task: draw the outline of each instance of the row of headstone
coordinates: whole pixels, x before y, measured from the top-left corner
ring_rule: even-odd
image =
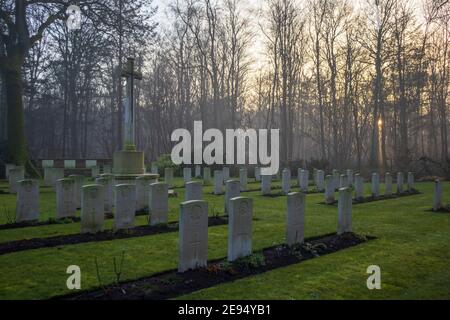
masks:
[[[206,267],[208,260],[208,203],[200,200],[182,202],[180,209],[179,240],[179,258],[178,271],[182,273],[188,271]],[[253,200],[248,198],[238,196],[228,199],[228,241],[227,260],[231,262],[252,255],[253,222]],[[306,197],[305,193],[290,193],[287,197],[286,224],[286,245],[293,246],[303,244],[305,237],[305,213]],[[337,234],[341,235],[352,231],[352,196],[350,188],[342,188],[339,193],[339,200]],[[228,181],[227,185],[232,185],[233,181]]]
[[[335,202],[335,182],[333,176],[327,176],[325,180],[325,201],[327,204],[331,204]],[[364,179],[359,173],[354,176],[353,184],[355,192],[355,200],[360,201],[364,200]],[[380,177],[378,173],[372,173],[371,186],[372,198],[379,198],[381,193],[380,188]],[[393,195],[393,180],[390,173],[386,173],[385,178],[385,196],[389,197]],[[404,192],[403,185],[403,173],[398,173],[397,178],[397,194],[401,194]],[[341,175],[340,180],[340,184],[342,188],[346,188],[351,187],[350,180],[347,175]],[[414,177],[413,173],[408,173],[408,192],[414,192]]]
[[[103,231],[104,227],[105,213],[105,198],[106,188],[104,185],[97,184],[82,187],[81,227],[81,233],[95,233]],[[137,208],[137,201],[136,203],[138,184],[119,184],[114,187],[115,200],[114,228],[116,231],[130,229],[134,227]],[[148,202],[150,221],[151,226],[168,223],[168,213],[169,209],[168,202],[168,184],[156,182],[149,185]]]

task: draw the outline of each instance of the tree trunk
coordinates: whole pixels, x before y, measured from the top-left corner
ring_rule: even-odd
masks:
[[[14,62],[10,63],[5,71],[5,80],[7,108],[7,126],[8,138],[7,142],[8,154],[8,161],[17,165],[27,165],[28,157],[24,127],[24,109],[22,97],[23,91],[23,86],[21,74],[21,58],[16,58]]]

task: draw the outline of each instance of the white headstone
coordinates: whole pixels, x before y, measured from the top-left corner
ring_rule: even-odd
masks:
[[[105,213],[112,213],[113,209],[114,199],[114,181],[112,178],[108,177],[102,177],[96,179],[96,184],[104,186],[103,190],[104,210]]]
[[[372,197],[374,198],[378,198],[380,195],[380,177],[378,173],[373,173],[372,176],[372,189],[371,187],[372,193]]]
[[[247,191],[248,189],[248,177],[247,170],[246,168],[242,168],[241,170],[240,168],[240,183],[241,191]]]
[[[403,193],[403,189],[404,179],[403,173],[399,172],[397,175],[397,192],[398,194],[402,194]]]
[[[229,213],[229,203],[231,199],[235,198],[240,196],[240,182],[238,181],[232,180],[228,180],[226,184],[225,203],[225,213]]]
[[[57,201],[56,216],[57,219],[62,219],[67,218],[76,217],[77,205],[75,195],[75,181],[72,179],[59,179],[56,184],[56,197]]]
[[[142,175],[144,176],[137,177],[136,180],[136,191],[135,189],[136,195],[136,211],[142,211],[148,208],[150,192],[150,185],[157,182],[157,179],[153,178],[155,177],[151,175]]]
[[[271,195],[271,188],[272,176],[270,175],[262,175],[261,178],[262,182],[261,183],[261,192],[263,196],[266,196]]]
[[[184,168],[183,171],[184,184],[188,184],[187,183],[192,181],[192,169],[190,168]]]
[[[355,200],[358,201],[363,201],[364,199],[364,179],[360,174],[356,174],[354,177],[355,189]]]
[[[64,160],[64,168],[67,169],[75,169],[76,167],[76,160]]]
[[[123,230],[130,229],[134,228],[135,224],[136,204],[136,185],[128,184],[121,184],[115,186],[115,203],[114,226],[114,230]]]
[[[165,182],[168,186],[169,188],[173,188],[174,186],[174,181],[173,183],[174,177],[174,169],[172,168],[165,168]]]
[[[340,179],[340,174],[338,170],[334,170],[332,171],[334,186],[335,190],[339,189]]]
[[[255,181],[257,182],[261,182],[261,168],[259,167],[255,167]]]
[[[56,181],[63,179],[64,179],[64,169],[62,168],[44,168],[44,183],[46,187],[56,187]]]
[[[205,167],[204,169],[203,167],[203,179],[204,185],[211,185],[212,181],[211,174],[211,169],[209,167]]]
[[[389,197],[392,196],[393,190],[392,188],[393,182],[392,176],[389,172],[385,174],[385,196]]]
[[[96,177],[100,176],[100,168],[97,166],[95,166],[91,168],[91,177],[94,178],[98,178]]]
[[[24,180],[25,175],[25,171],[24,167],[19,166],[12,169],[9,172],[9,183],[10,193],[15,194],[18,192],[19,182],[20,181]]]
[[[253,203],[252,199],[243,197],[231,198],[230,205],[228,235],[228,261],[234,261],[252,254],[252,245]]]
[[[16,207],[16,223],[39,221],[39,185],[38,181],[34,180],[23,180],[18,182],[18,187]]]
[[[350,187],[349,182],[348,176],[345,174],[344,174],[340,176],[340,188],[346,188]]]
[[[328,204],[333,204],[335,201],[335,187],[334,183],[335,183],[333,178],[331,175],[327,175],[325,179],[325,203]]]
[[[158,172],[158,168],[157,163],[152,163],[151,166],[151,173],[154,174],[158,174],[159,170]]]
[[[223,179],[224,179],[223,183],[226,184],[227,181],[230,180],[230,169],[227,167],[223,167],[222,174],[223,172]]]
[[[341,235],[345,233],[352,232],[352,193],[350,188],[343,188],[339,190],[338,213],[338,235]]]
[[[202,176],[201,171],[202,173],[202,167],[200,165],[196,165],[195,168],[195,177],[197,178],[201,178]]]
[[[5,167],[5,178],[8,179],[9,179],[9,171],[17,166],[13,164],[6,164]]]
[[[287,198],[287,209],[286,232],[286,241],[287,245],[292,246],[298,244],[302,244],[304,241],[305,219],[305,211],[306,197],[304,193],[290,193]]]
[[[300,181],[300,188],[302,192],[308,192],[309,186],[309,171],[307,170],[302,170],[300,174],[301,174]]]
[[[203,186],[201,182],[189,182],[186,184],[185,195],[185,201],[203,200],[203,189],[202,191]]]
[[[84,184],[84,176],[80,175],[70,175],[69,178],[73,180],[74,180],[75,184],[74,196],[75,202],[77,208],[81,208],[81,190]]]
[[[104,213],[104,187],[101,185],[87,185],[82,188],[82,197],[81,220],[81,233],[97,233],[103,231],[104,225],[105,214]]]
[[[42,160],[42,168],[53,168],[54,166],[54,160]]]
[[[319,192],[323,192],[325,189],[325,172],[322,170],[318,170],[316,173],[316,183],[317,189]]]
[[[95,167],[97,167],[97,161],[95,160],[87,160],[86,159],[85,164],[86,169],[91,169]]]
[[[207,266],[208,254],[208,204],[204,201],[189,201],[181,204],[180,209],[179,240],[179,260],[178,271],[182,273],[189,270],[193,270]]]
[[[290,193],[291,186],[290,188],[291,173],[290,170],[286,168],[286,169],[283,170],[282,177],[282,189],[284,194],[287,195]]]
[[[106,174],[110,174],[112,173],[112,169],[111,165],[104,165],[103,168],[103,173]]]
[[[414,175],[411,171],[410,173],[409,171],[407,180],[408,188],[408,192],[412,193],[413,191],[414,193],[415,187],[415,182]]]
[[[348,183],[351,188],[354,184],[354,175],[353,170],[349,169],[346,172],[346,174],[348,179]]]
[[[215,171],[214,174],[214,193],[215,195],[219,195],[223,194],[223,172],[221,171]]]
[[[168,198],[169,186],[165,183],[154,183],[150,185],[149,213],[150,215],[150,225],[154,226],[161,224],[167,224],[168,220],[169,204]]]
[[[438,211],[442,209],[443,208],[442,195],[443,193],[442,184],[440,180],[436,180],[435,183],[434,191],[433,204],[433,211]]]

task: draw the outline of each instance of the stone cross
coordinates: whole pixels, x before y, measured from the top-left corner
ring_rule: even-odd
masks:
[[[253,206],[253,200],[249,198],[237,197],[230,200],[229,222],[228,233],[228,261],[234,261],[240,258],[248,256],[252,254],[252,238]]]
[[[126,89],[127,93],[124,103],[124,144],[129,148],[134,148],[135,144],[135,120],[134,97],[134,80],[142,80],[142,74],[136,71],[134,63],[134,58],[128,58],[127,62],[126,67],[122,72],[122,77],[127,79]]]

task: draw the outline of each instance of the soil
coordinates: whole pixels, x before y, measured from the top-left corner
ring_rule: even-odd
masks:
[[[432,209],[429,210],[429,212],[438,213],[450,213],[450,206],[448,206],[443,208],[442,208],[436,211]]]
[[[332,235],[309,239],[301,246],[292,247],[284,246],[279,246],[268,248],[252,256],[230,263],[223,259],[209,262],[208,267],[180,274],[176,270],[172,270],[145,278],[99,289],[55,298],[59,300],[164,300],[174,298],[207,288],[263,273],[280,268],[299,263],[325,255],[359,245],[375,238],[359,236],[351,232],[340,236]]]
[[[77,217],[71,217],[73,218],[68,218],[60,220],[52,219],[47,221],[37,222],[39,221],[34,222],[12,223],[8,224],[0,225],[0,230],[6,230],[23,228],[32,227],[37,227],[61,224],[65,224],[76,223],[81,221],[81,219]]]
[[[11,223],[0,225],[0,230],[8,230],[24,228],[33,227],[38,227],[54,225],[59,225],[75,223],[79,223],[82,219],[78,217],[70,217],[72,218],[60,219],[50,219],[46,221],[22,222],[24,223]],[[144,216],[148,215],[148,211],[139,211],[141,212],[136,212],[136,216]],[[114,219],[114,213],[105,213],[105,219]]]
[[[408,192],[400,194],[394,194],[390,196],[381,195],[381,196],[375,198],[371,196],[360,200],[353,199],[353,204],[355,205],[373,202],[389,200],[395,199],[412,196],[423,194],[415,189],[413,192]],[[330,204],[326,204],[325,202],[321,202],[320,204],[331,206],[335,206],[338,205],[338,201],[336,201]]]
[[[0,243],[0,255],[23,251],[36,249],[57,247],[67,245],[72,245],[84,243],[108,241],[123,239],[135,238],[160,234],[176,232],[179,230],[179,225],[177,221],[166,225],[156,226],[140,226],[132,229],[116,232],[110,230],[94,234],[77,234],[51,237],[47,238],[38,238],[26,240],[22,240],[4,243]],[[209,217],[209,227],[225,225],[228,224],[228,220],[223,217]]]

